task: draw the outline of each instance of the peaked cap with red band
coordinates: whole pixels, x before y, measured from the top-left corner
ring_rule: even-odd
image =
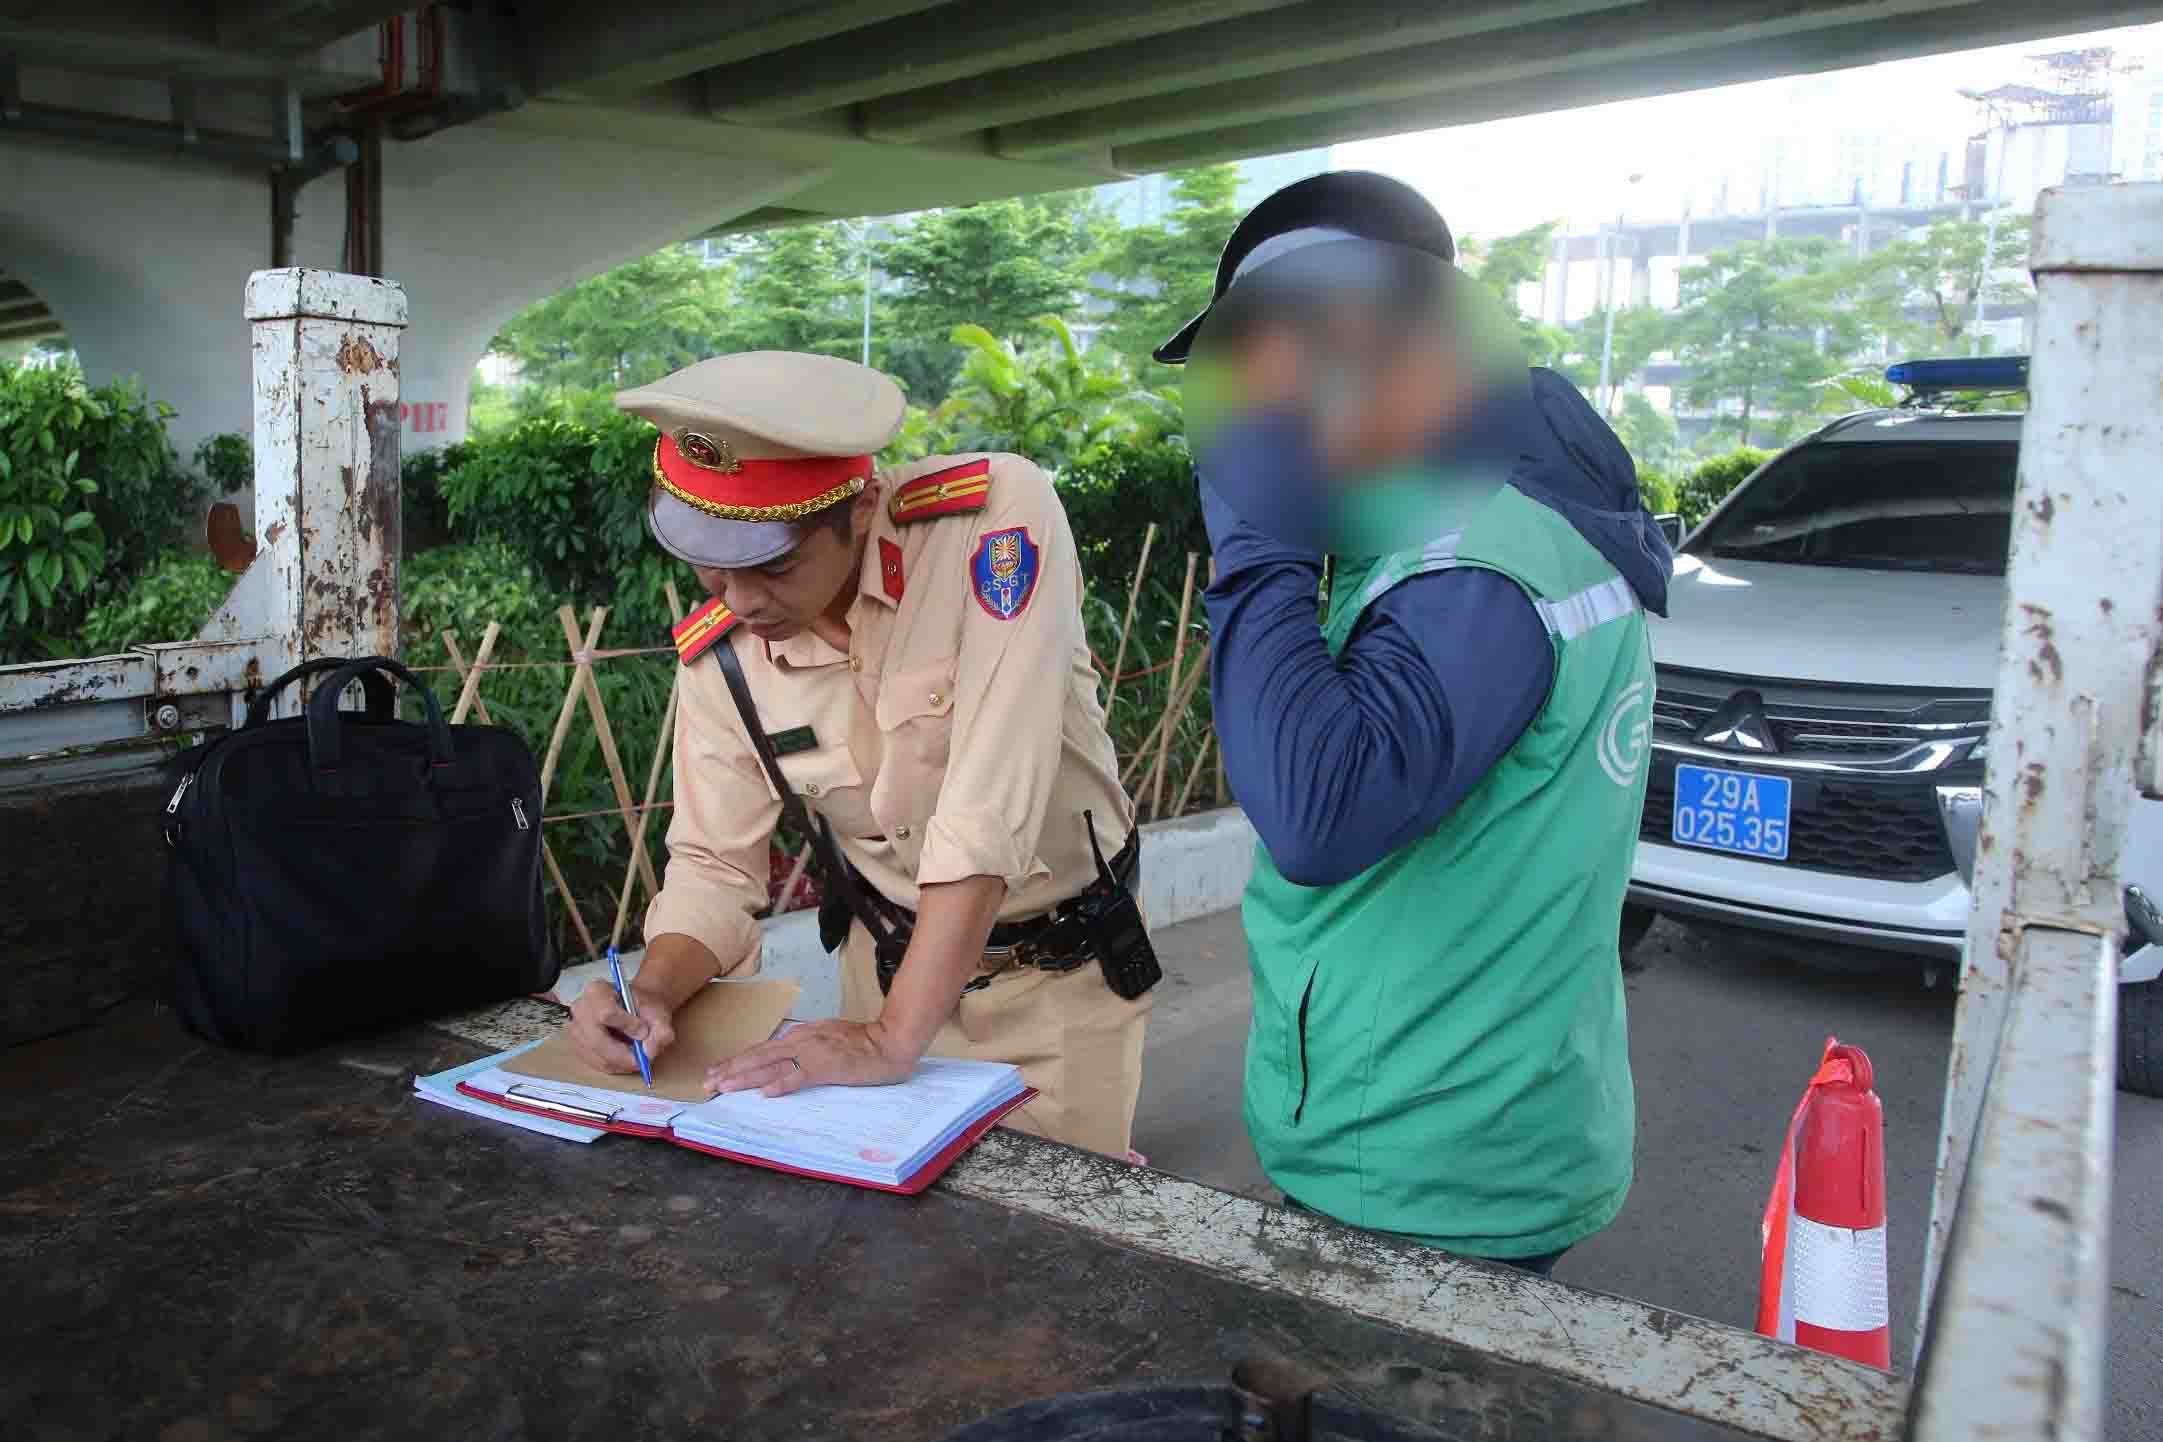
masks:
[[[746,352],[702,361],[646,386],[618,393],[615,405],[658,426],[647,511],[649,529],[663,549],[694,565],[726,569],[756,566],[783,556],[800,542],[799,521],[862,491],[874,472],[874,457],[899,430],[906,403],[899,386],[878,371],[838,358],[787,352]]]

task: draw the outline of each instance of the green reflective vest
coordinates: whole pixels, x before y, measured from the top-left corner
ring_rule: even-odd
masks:
[[[1457,533],[1421,549],[1345,566],[1333,583],[1324,637],[1339,654],[1365,608],[1408,576],[1453,566],[1481,566],[1512,578],[1537,604],[1555,651],[1554,686],[1528,730],[1434,831],[1345,883],[1312,889],[1284,880],[1262,847],[1243,907],[1255,988],[1245,1079],[1245,1115],[1260,1162],[1275,1184],[1302,1203],[1348,1222],[1471,1255],[1518,1259],[1561,1249],[1604,1227],[1620,1209],[1631,1179],[1635,1119],[1617,935],[1646,785],[1652,673],[1644,613],[1625,579],[1558,514],[1507,486]]]

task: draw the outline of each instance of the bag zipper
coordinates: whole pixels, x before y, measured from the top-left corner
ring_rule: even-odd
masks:
[[[197,776],[194,770],[183,775],[164,809],[166,817],[176,818],[184,797]],[[181,823],[176,819],[160,826],[161,833],[169,848],[177,849],[177,835]]]
[[[511,807],[518,830],[525,831],[531,829],[520,798],[514,797],[511,800]]]

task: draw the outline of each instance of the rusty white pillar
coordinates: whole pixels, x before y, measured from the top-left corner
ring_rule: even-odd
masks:
[[[2132,803],[2163,605],[2163,490],[2155,484],[2163,421],[2163,184],[2045,190],[2038,204],[2032,259],[2038,295],[2029,407],[2023,429],[1974,893],[1948,1079],[1923,1295],[1922,1351],[1910,1433],[1919,1442],[1982,1437],[2080,1439],[2101,1437],[2120,931],[2126,926],[2119,858]]]
[[[383,280],[297,267],[256,272],[246,286],[246,313],[252,328],[256,557],[206,635],[257,641],[263,681],[306,658],[397,653],[399,641],[399,559],[401,544],[399,342],[408,315],[403,288]],[[290,715],[299,698],[287,695],[280,709]]]

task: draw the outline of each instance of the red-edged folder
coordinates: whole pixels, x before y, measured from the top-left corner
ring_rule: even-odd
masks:
[[[719,1149],[676,1136],[671,1128],[587,1119],[478,1088],[470,1082],[459,1082],[457,1090],[468,1097],[507,1109],[623,1135],[664,1140],[693,1151],[779,1172],[901,1195],[918,1195],[932,1184],[997,1122],[1038,1095],[1037,1089],[1025,1087],[1018,1095],[994,1107],[909,1177],[896,1185],[798,1168],[754,1155]]]

